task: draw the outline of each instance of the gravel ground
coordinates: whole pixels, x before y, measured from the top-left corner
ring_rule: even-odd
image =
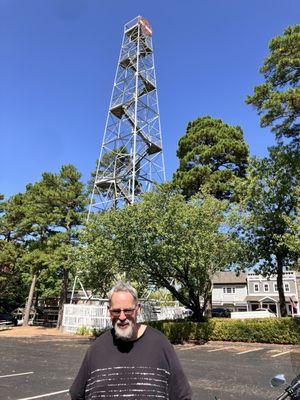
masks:
[[[36,326],[31,326],[25,327],[21,326],[17,326],[15,327],[11,327],[7,329],[1,330],[0,331],[0,338],[3,337],[37,337],[41,336],[70,337],[80,337],[80,336],[68,333],[62,333],[59,329]]]

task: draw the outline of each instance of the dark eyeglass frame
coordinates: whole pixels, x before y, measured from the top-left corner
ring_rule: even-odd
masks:
[[[122,311],[126,317],[128,317],[132,316],[132,315],[137,308],[138,306],[137,304],[134,308],[122,309],[110,309],[109,307],[109,310],[112,316],[117,317],[118,317],[121,315]]]

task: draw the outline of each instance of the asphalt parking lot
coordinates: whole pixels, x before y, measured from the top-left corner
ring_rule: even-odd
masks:
[[[269,384],[269,379],[277,373],[285,373],[289,381],[299,372],[299,364],[300,354],[295,346],[285,346],[246,344],[218,343],[211,342],[204,345],[190,346],[176,346],[176,350],[193,390],[193,399],[198,400],[215,400],[215,398],[222,400],[236,399],[251,400],[273,400],[280,393],[280,389],[272,389]],[[90,344],[90,339],[37,337],[23,338],[1,337],[0,342],[0,400],[31,400],[35,399],[64,400],[69,399],[68,390],[76,374],[86,350]]]

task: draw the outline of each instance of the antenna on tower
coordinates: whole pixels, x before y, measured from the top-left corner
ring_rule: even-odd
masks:
[[[163,155],[162,141],[154,61],[152,39],[152,29],[149,23],[145,18],[139,16],[125,24],[123,38],[108,112],[100,155],[97,166],[88,215],[88,220],[92,212],[121,207],[125,204],[132,204],[140,194],[151,190],[155,183],[165,182],[165,169]]]
[[[96,171],[87,218],[88,221],[93,213],[114,208],[119,208],[126,204],[133,204],[140,194],[151,190],[155,184],[165,182],[165,171],[160,120],[152,40],[152,29],[148,21],[143,16],[138,16],[124,25],[124,33],[108,111],[101,149]],[[78,281],[87,299],[87,295],[80,280],[80,271],[77,271],[73,286],[71,298],[72,302],[77,281]]]

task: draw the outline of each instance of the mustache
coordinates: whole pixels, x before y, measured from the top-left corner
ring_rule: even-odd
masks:
[[[131,322],[131,321],[127,319],[124,321],[117,321],[116,324],[118,326],[122,326],[128,324],[132,323]]]

